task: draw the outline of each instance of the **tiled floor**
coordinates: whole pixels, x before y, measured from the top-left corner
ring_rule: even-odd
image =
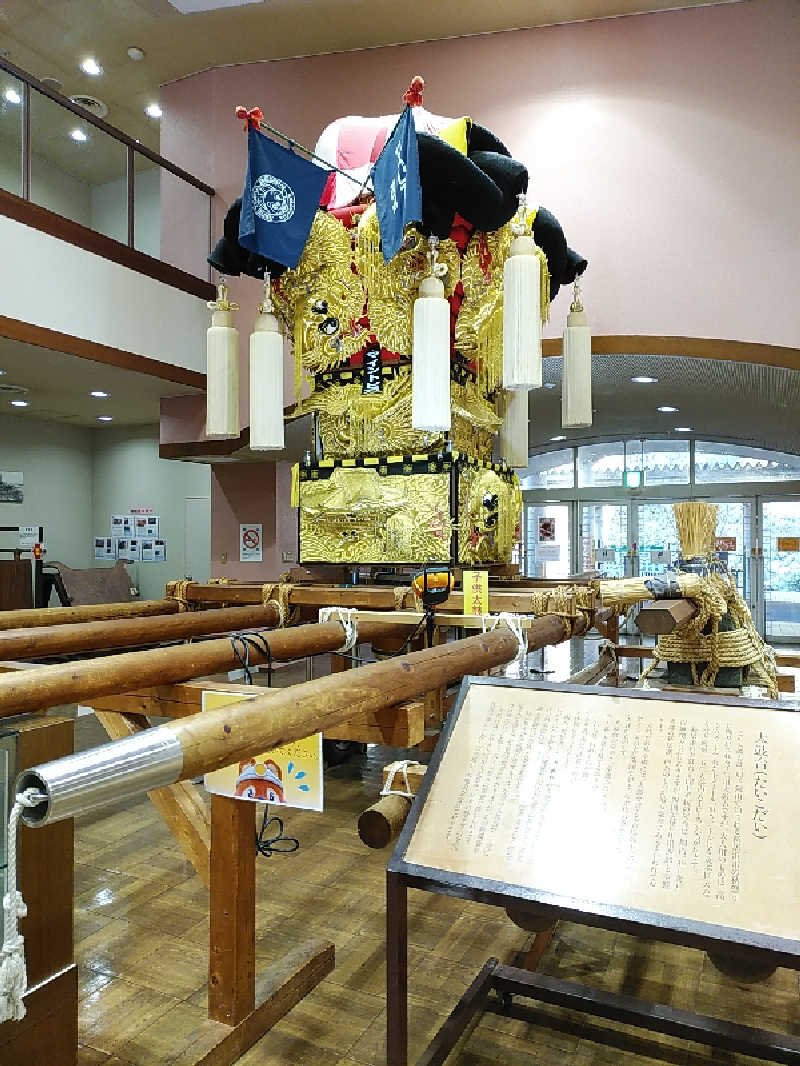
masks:
[[[191,1066],[204,1050],[198,1033],[206,1008],[207,894],[147,799],[79,819],[76,844],[76,953],[80,968],[80,1066]],[[257,859],[257,955],[265,965],[310,936],[336,942],[336,970],[241,1060],[242,1066],[383,1066],[385,1059],[384,871],[389,852],[368,851],[357,838],[356,818],[375,797],[379,772],[390,753],[373,747],[363,759],[327,772],[325,813],[286,812],[287,831],[302,841],[297,854]],[[544,972],[764,1027],[800,1033],[798,974],[782,969],[762,984],[742,985],[719,974],[700,952],[561,923],[541,966]],[[498,910],[412,890],[409,916],[411,1061],[415,1059],[490,954],[510,962],[527,937]],[[664,1037],[632,1033],[610,1023],[588,1023],[572,1013],[542,1007],[537,1026],[488,1013],[452,1062],[454,1066],[585,1066],[739,1064],[753,1061]],[[79,743],[84,747],[103,739],[94,718],[78,720]]]

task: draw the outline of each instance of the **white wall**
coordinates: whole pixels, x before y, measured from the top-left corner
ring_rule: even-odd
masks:
[[[160,255],[160,169],[154,166],[147,170],[136,172],[134,184],[135,196],[135,248],[157,259]],[[125,177],[113,181],[91,186],[91,228],[123,243],[127,243],[127,182]]]
[[[40,156],[33,154],[31,161],[31,200],[75,222],[88,226],[92,226],[91,196],[93,187],[57,168]],[[0,139],[0,187],[18,196],[22,194],[21,183],[20,149],[18,144]]]
[[[0,245],[5,263],[13,263],[15,268],[4,272],[0,293],[0,314],[199,372],[204,372],[208,313],[205,301],[9,218],[0,216]]]
[[[110,535],[110,516],[115,513],[128,513],[133,507],[150,507],[161,519],[161,535],[167,539],[167,563],[128,564],[128,568],[144,599],[162,597],[167,580],[183,577],[185,573],[184,542],[185,499],[192,497],[210,497],[210,466],[160,459],[158,455],[158,426],[125,428],[94,430],[92,528],[92,536]],[[208,542],[208,529],[189,530],[188,536],[202,542]]]
[[[44,525],[48,557],[76,568],[90,565],[92,496],[92,430],[55,423],[37,421],[25,416],[0,414],[0,470],[22,471],[24,476],[24,500],[22,504],[0,503],[0,526]],[[0,546],[12,547],[15,541],[9,534],[1,534]]]

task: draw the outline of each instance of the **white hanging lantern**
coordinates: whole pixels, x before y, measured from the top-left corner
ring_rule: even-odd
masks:
[[[542,383],[540,261],[536,254],[536,245],[527,227],[525,194],[519,194],[520,207],[511,227],[515,236],[511,243],[509,255],[504,264],[503,307],[503,387],[509,389],[541,388]]]
[[[574,286],[573,298],[563,336],[562,406],[562,428],[588,427],[592,425],[592,385],[591,332],[582,303],[579,284],[576,279]]]
[[[527,469],[529,461],[528,448],[528,435],[529,415],[528,411],[529,395],[528,391],[523,389],[514,389],[505,393],[503,400],[504,417],[500,430],[500,451],[502,456],[510,466],[516,469]]]
[[[450,307],[444,296],[444,285],[440,279],[447,271],[446,265],[437,263],[438,239],[433,235],[429,239],[430,250],[428,255],[431,265],[431,275],[422,280],[414,306],[412,366],[412,429],[436,433],[449,431],[451,427],[450,374]]]
[[[216,301],[209,302],[207,306],[212,312],[212,323],[207,332],[207,396],[206,437],[214,439],[233,438],[238,437],[240,432],[239,403],[239,371],[238,330],[232,326],[231,312],[239,309],[238,305],[229,301],[227,284],[221,278]]]
[[[253,332],[249,342],[249,400],[250,448],[254,450],[282,450],[284,445],[283,396],[283,338],[278,320],[272,312],[269,273],[265,273],[263,302],[259,306]]]

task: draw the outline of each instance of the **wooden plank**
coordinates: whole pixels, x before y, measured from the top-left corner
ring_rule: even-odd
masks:
[[[392,747],[405,748],[413,747],[422,742],[425,734],[425,717],[424,700],[413,700],[396,706],[360,715],[323,733],[324,739],[347,740],[362,743],[376,743]]]
[[[776,653],[775,657],[777,666],[781,667],[796,668],[800,668],[800,655],[794,654]]]
[[[310,941],[290,951],[283,959],[260,974],[256,981],[256,1007],[238,1026],[230,1028],[210,1019],[200,1028],[198,1043],[216,1040],[215,1046],[195,1062],[194,1066],[231,1066],[269,1030],[320,983],[334,969],[334,947],[331,942]]]
[[[796,690],[796,679],[794,674],[778,673],[777,676],[777,686],[779,692],[794,693]]]
[[[667,634],[679,629],[696,616],[698,612],[697,604],[687,599],[678,599],[670,600],[666,599],[645,603],[637,615],[635,621],[640,632],[646,635],[658,635]]]
[[[41,983],[31,986],[25,996],[26,1016],[19,1022],[6,1022],[0,1025],[0,1062],[5,1066],[76,1066],[78,1049],[78,970],[76,964],[70,964]]]
[[[250,803],[219,795],[211,795],[211,852],[208,1011],[210,1019],[237,1026],[255,1011],[255,834],[254,809]]]
[[[210,885],[210,868],[211,826],[208,808],[199,789],[192,782],[184,781],[149,792],[149,798],[180,846],[184,854],[206,886]],[[96,716],[112,739],[120,739],[150,727],[147,718],[139,715],[98,711]]]

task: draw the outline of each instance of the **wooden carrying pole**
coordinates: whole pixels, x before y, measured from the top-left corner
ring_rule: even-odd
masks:
[[[271,628],[279,624],[280,614],[276,603],[264,605],[216,609],[163,616],[96,621],[47,627],[8,630],[0,633],[0,661],[35,659],[100,650],[170,642],[195,637],[256,628]]]
[[[43,795],[42,802],[22,815],[28,825],[46,824],[130,796],[192,778],[320,731],[325,731],[360,714],[373,713],[474,673],[479,673],[514,659],[518,651],[517,637],[505,625],[493,631],[325,677],[150,729],[140,734],[29,771],[17,783],[18,789],[35,788]],[[572,623],[560,616],[545,616],[534,621],[528,631],[528,646],[535,649],[586,631],[586,616],[581,616]]]
[[[39,710],[59,705],[84,702],[94,697],[133,691],[138,687],[174,683],[238,668],[241,664],[234,651],[230,636],[201,642],[125,653],[62,664],[45,665],[0,675],[0,717]],[[337,621],[260,632],[259,637],[267,641],[274,661],[285,661],[315,654],[335,651],[342,647],[344,639],[343,626]],[[397,623],[363,623],[359,628],[359,640],[365,643],[397,633]],[[249,647],[249,662],[253,665],[265,665],[268,657],[254,644]]]
[[[114,619],[143,617],[178,613],[180,606],[178,601],[173,599],[128,602],[51,608],[43,608],[0,611],[0,631],[15,629],[99,621]]]

